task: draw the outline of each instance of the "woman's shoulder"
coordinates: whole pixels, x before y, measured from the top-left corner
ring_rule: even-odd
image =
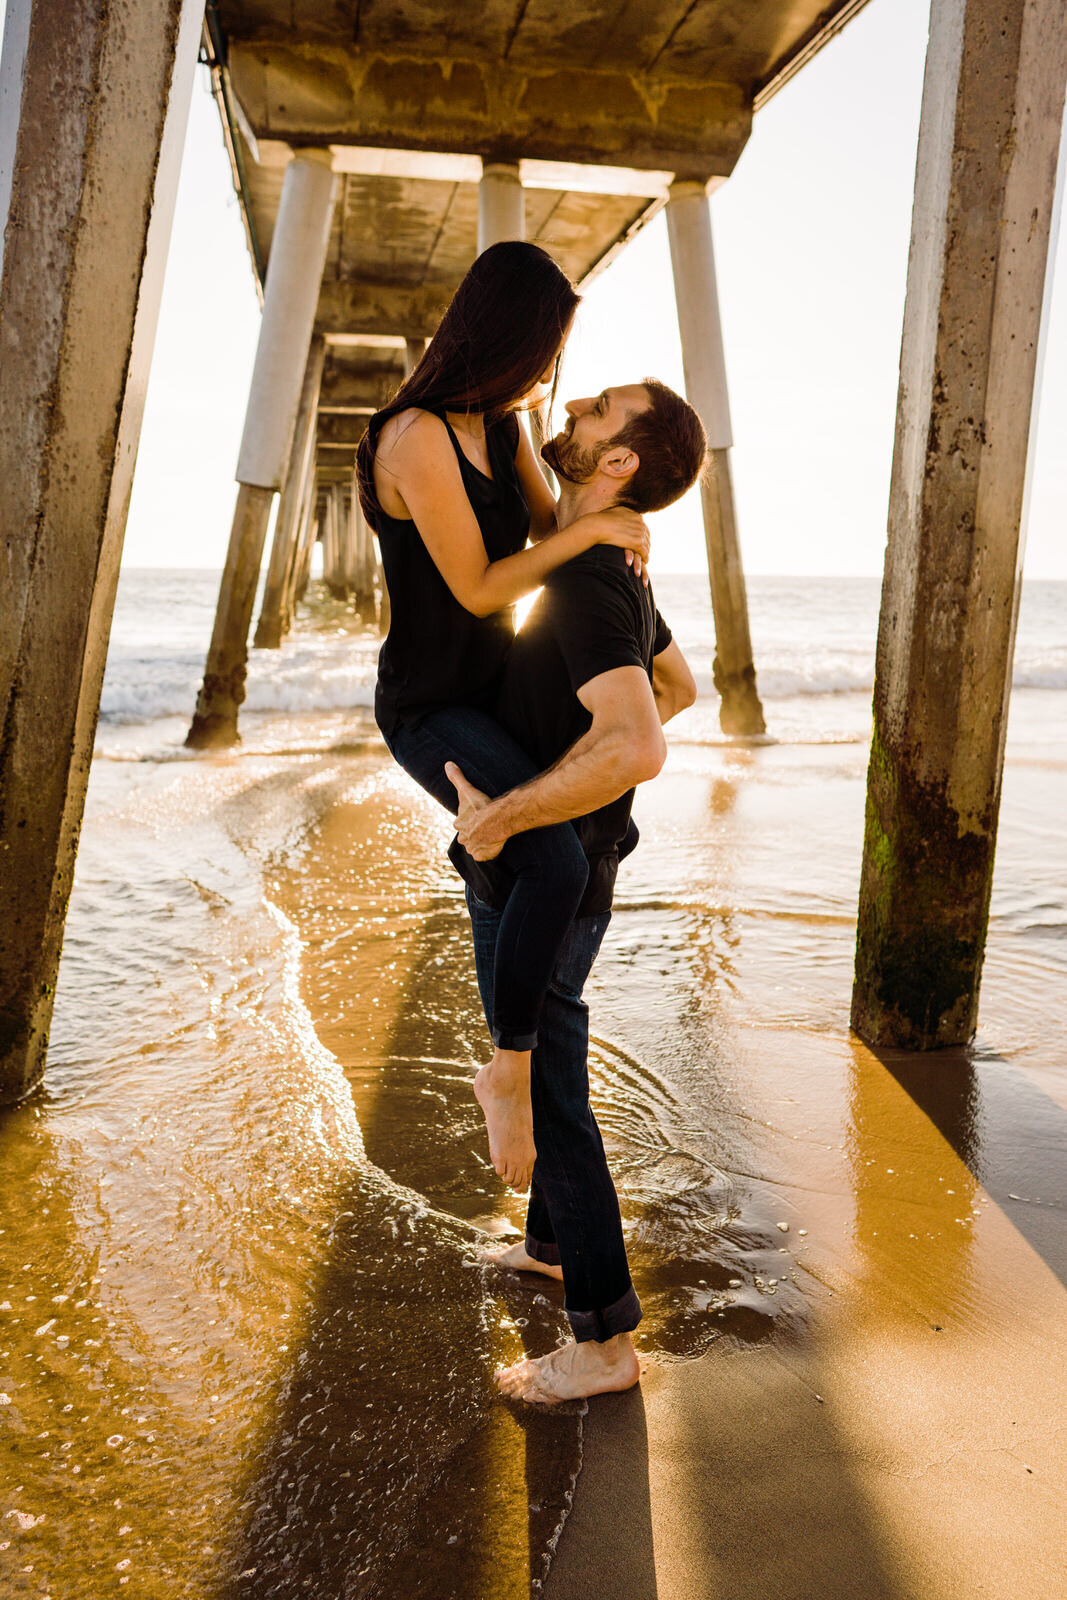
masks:
[[[414,448],[422,455],[429,449],[449,447],[448,432],[443,419],[435,413],[416,407],[410,407],[393,414],[382,426],[377,439],[376,457],[383,462],[391,457],[400,458]]]

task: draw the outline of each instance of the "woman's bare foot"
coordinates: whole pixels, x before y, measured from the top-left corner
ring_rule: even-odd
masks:
[[[508,1269],[542,1274],[561,1282],[563,1278],[562,1266],[545,1263],[530,1256],[525,1248],[524,1242],[519,1241],[503,1249],[493,1250],[488,1248],[482,1252],[482,1258],[487,1264]]]
[[[497,1049],[491,1062],[479,1069],[474,1082],[474,1093],[484,1113],[488,1132],[491,1161],[497,1173],[515,1190],[524,1191],[529,1188],[536,1155],[534,1143],[530,1094],[530,1053]]]
[[[508,1368],[497,1370],[494,1380],[508,1398],[549,1405],[602,1393],[630,1389],[640,1380],[640,1365],[629,1334],[621,1334],[601,1343],[596,1341],[570,1342],[541,1358],[521,1361]]]

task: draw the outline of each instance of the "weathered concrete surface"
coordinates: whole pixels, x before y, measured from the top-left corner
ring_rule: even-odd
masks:
[[[0,864],[4,906],[0,922],[0,1101],[16,1100],[34,1086],[43,1071],[59,957],[96,724],[116,584],[197,51],[200,15],[195,4],[171,0],[116,0],[104,9],[73,0],[8,0],[0,81],[0,194],[4,225],[0,285],[0,497],[3,533],[0,560]]]
[[[975,1030],[992,874],[1021,569],[1021,519],[1067,66],[1067,7],[1059,0],[1008,6],[993,0],[935,0],[923,101],[877,666],[852,1023],[872,1043],[927,1049],[968,1040]]]
[[[741,85],[713,77],[645,83],[639,73],[621,70],[593,72],[579,64],[517,66],[511,60],[465,51],[462,58],[381,53],[291,39],[231,40],[229,66],[233,90],[256,136],[479,154],[498,160],[532,157],[592,163],[625,161],[630,165],[703,178],[730,174],[751,130],[752,104]]]
[[[278,648],[287,629],[286,604],[288,583],[295,557],[295,546],[300,533],[309,473],[315,446],[316,413],[325,357],[325,342],[317,337],[312,340],[304,376],[286,479],[279,505],[260,614],[254,639],[255,647]]]
[[[244,700],[247,671],[247,642],[265,541],[273,502],[273,490],[241,484],[238,489],[230,539],[205,673],[185,745],[195,749],[222,748],[240,742],[237,725],[239,709]]]
[[[548,71],[564,64],[589,73],[620,71],[651,82],[736,82],[751,99],[801,52],[807,53],[833,34],[838,19],[859,9],[854,5],[813,0],[769,0],[755,8],[745,0],[708,0],[696,7],[688,0],[651,0],[622,8],[608,0],[577,0],[563,12],[555,0],[534,0],[526,5],[510,0],[480,0],[476,6],[458,7],[447,0],[404,0],[390,7],[361,5],[358,0],[303,0],[298,12],[299,34],[306,42],[347,48],[359,59],[507,61],[522,69]],[[224,0],[218,10],[229,38],[266,43],[283,35],[290,13],[274,0]]]
[[[672,186],[667,216],[687,397],[700,415],[708,435],[709,459],[701,495],[716,636],[714,679],[720,698],[720,724],[727,734],[753,736],[766,732],[763,713],[756,686],[744,578],[736,522],[729,458],[732,437],[708,198],[703,184],[680,182]]]

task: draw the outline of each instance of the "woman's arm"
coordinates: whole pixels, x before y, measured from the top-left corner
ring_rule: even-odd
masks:
[[[690,668],[676,641],[672,639],[669,645],[653,658],[653,670],[652,685],[655,702],[661,723],[665,723],[683,710],[692,705],[697,697],[697,687]]]
[[[549,573],[599,542],[613,544],[647,558],[649,540],[647,527],[639,514],[620,507],[585,516],[549,539],[496,562],[489,562],[478,524],[466,493],[456,455],[443,422],[431,413],[415,413],[397,434],[378,470],[388,472],[392,487],[412,517],[433,560],[456,600],[475,616],[486,616],[507,606],[539,587]]]
[[[556,532],[557,503],[538,460],[527,429],[520,419],[518,447],[516,453],[516,466],[522,488],[530,510],[531,524],[530,534],[532,540],[537,541]]]

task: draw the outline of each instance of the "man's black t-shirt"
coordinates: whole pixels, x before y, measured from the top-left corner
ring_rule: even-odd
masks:
[[[578,691],[596,676],[620,667],[636,665],[651,675],[653,658],[668,647],[672,634],[655,607],[651,589],[634,576],[621,549],[599,544],[551,574],[510,649],[496,705],[499,719],[542,769],[552,766],[591,726],[592,718],[578,699]],[[589,915],[610,909],[618,863],[635,846],[638,834],[630,818],[633,789],[617,800],[574,822],[590,863],[590,881],[577,915]]]

